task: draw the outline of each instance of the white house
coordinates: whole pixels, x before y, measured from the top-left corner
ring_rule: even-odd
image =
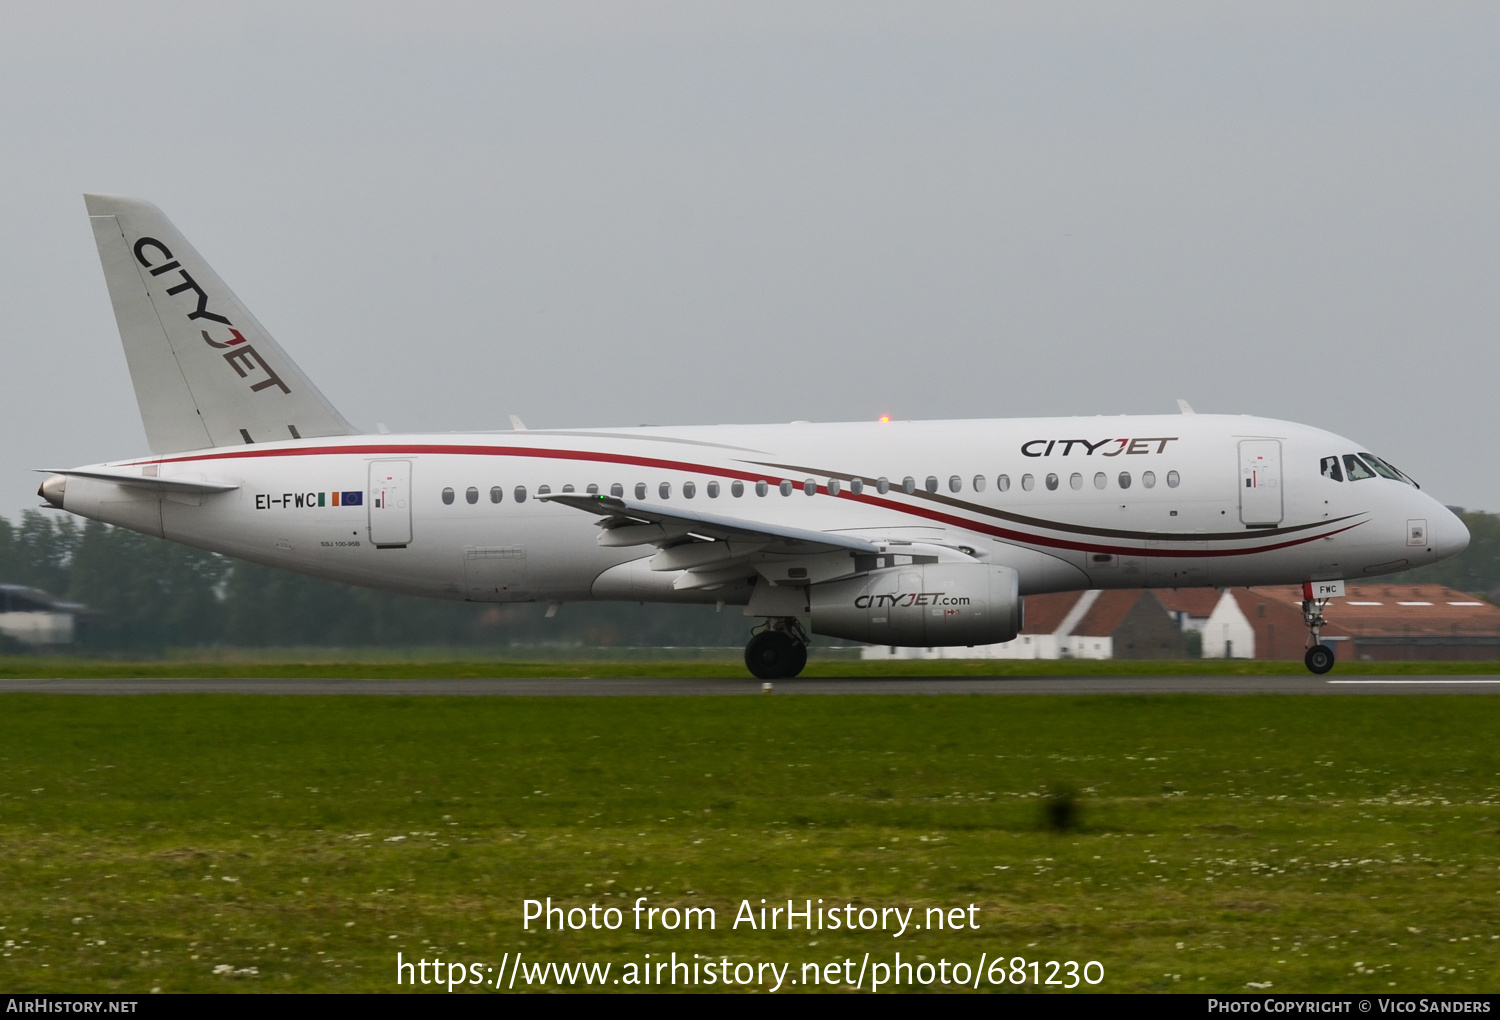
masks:
[[[1202,658],[1219,658],[1253,659],[1255,655],[1255,636],[1254,629],[1230,591],[1224,591],[1220,596],[1215,606],[1202,627]]]
[[[71,643],[75,636],[75,616],[85,608],[78,604],[59,601],[44,591],[19,585],[0,584],[0,633],[26,645],[54,645]]]

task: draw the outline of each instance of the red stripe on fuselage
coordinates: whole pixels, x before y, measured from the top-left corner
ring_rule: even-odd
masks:
[[[157,458],[129,463],[180,463],[259,458],[345,455],[403,456],[423,454],[467,456],[506,456],[616,464],[713,475],[774,484],[790,480],[800,488],[799,480],[730,468],[639,456],[584,451],[518,447],[448,444],[412,444],[403,446],[373,445],[328,446],[291,449],[236,449],[219,453]],[[1141,547],[1092,544],[1025,533],[919,506],[910,506],[876,496],[843,492],[834,497],[853,501],[978,532],[1010,542],[1075,551],[1162,558],[1184,558],[1242,556],[1290,548],[1347,531],[1365,522],[1359,522],[1336,530],[1271,545],[1241,550],[1148,549]],[[1191,536],[1162,535],[1162,541],[1202,541]],[[826,485],[818,485],[818,491],[827,495]]]

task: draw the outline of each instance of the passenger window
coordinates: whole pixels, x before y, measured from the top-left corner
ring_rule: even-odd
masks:
[[[817,483],[813,478],[808,478],[803,483],[802,488],[806,495],[811,496],[816,495],[818,487]]]
[[[543,484],[538,487],[537,491],[538,495],[545,495],[551,493],[550,485]]]
[[[840,480],[833,478],[828,478],[826,485],[827,493],[832,496],[838,496],[841,489]]]
[[[1156,482],[1156,477],[1153,471],[1148,471],[1143,472],[1141,481],[1145,488],[1153,488]]]
[[[936,476],[927,476],[924,487],[928,493],[936,493],[938,489],[938,480]]]
[[[696,491],[696,486],[694,482],[690,480],[683,483],[682,491],[684,498],[690,499],[694,498]]]
[[[1361,480],[1377,477],[1357,456],[1350,454],[1345,454],[1343,459],[1347,472],[1350,481]]]
[[[1074,472],[1069,478],[1070,486],[1073,490],[1081,490],[1083,483],[1083,477],[1081,473]]]
[[[442,501],[445,505],[452,505],[455,499],[455,491],[450,487],[445,487],[442,491],[441,495]]]
[[[671,483],[665,481],[660,483],[658,488],[659,498],[663,500],[670,499],[671,489]]]
[[[788,479],[783,479],[780,483],[778,488],[781,494],[785,497],[791,495],[793,488],[793,483]]]
[[[997,477],[997,490],[1001,492],[1007,492],[1010,487],[1010,480],[1007,474],[1002,474]]]
[[[586,493],[592,495],[599,494],[599,485],[591,483],[586,486]]]
[[[984,475],[976,475],[972,480],[973,487],[976,493],[984,492],[987,481]]]
[[[904,476],[902,484],[902,491],[909,495],[914,494],[916,487],[915,479],[911,476]]]
[[[498,504],[502,502],[503,496],[503,489],[499,486],[493,486],[490,491],[490,501],[494,504]]]
[[[1119,488],[1126,489],[1130,488],[1132,481],[1131,474],[1127,471],[1123,471],[1119,473],[1118,480]]]
[[[744,485],[742,480],[736,480],[732,482],[730,490],[733,497],[738,498],[742,497],[744,493]]]
[[[1035,483],[1034,477],[1028,473],[1022,476],[1021,481],[1021,486],[1024,491],[1033,491]]]
[[[638,482],[635,487],[635,498],[638,500],[643,500],[647,498],[647,485],[643,482]]]
[[[1180,484],[1180,475],[1176,470],[1172,470],[1167,473],[1166,480],[1168,487],[1175,488]]]
[[[1107,486],[1107,475],[1103,471],[1095,473],[1093,480],[1094,487],[1099,490],[1104,490]]]
[[[763,497],[767,495],[769,490],[769,486],[767,480],[758,480],[755,485],[755,489],[757,497]]]
[[[525,486],[519,485],[515,487],[514,494],[515,501],[518,503],[524,503],[527,498],[527,491]]]
[[[1046,477],[1045,483],[1048,490],[1057,490],[1059,483],[1059,477],[1054,473],[1049,473]]]
[[[617,482],[612,484],[610,488],[610,495],[617,498],[623,498],[624,494],[624,488],[622,484]]]
[[[1339,482],[1343,482],[1343,476],[1337,456],[1330,456],[1321,458],[1320,465],[1320,472],[1323,477]]]
[[[576,490],[572,484],[564,484],[561,491],[564,493],[572,493]]]
[[[882,476],[878,478],[876,485],[878,493],[883,495],[888,493],[890,489],[890,485],[889,481],[886,477]]]
[[[962,480],[959,476],[955,475],[950,477],[949,482],[949,488],[951,492],[957,493],[962,490]]]
[[[717,498],[720,493],[720,483],[716,480],[710,480],[706,486],[706,493],[709,498]]]
[[[850,481],[850,490],[853,495],[858,496],[862,494],[864,486],[864,481],[860,478],[856,477]]]
[[[478,500],[479,494],[477,487],[471,487],[466,488],[466,501],[470,504],[476,504]]]

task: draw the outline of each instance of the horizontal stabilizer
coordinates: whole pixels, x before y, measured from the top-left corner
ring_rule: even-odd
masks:
[[[138,199],[106,195],[84,196],[150,448],[158,454],[250,443],[357,434],[355,430],[333,407],[156,206]]]
[[[241,487],[238,483],[220,481],[166,478],[147,476],[122,470],[113,471],[96,469],[36,469],[44,473],[69,477],[82,477],[112,482],[125,486],[167,492],[210,494],[232,491]]]

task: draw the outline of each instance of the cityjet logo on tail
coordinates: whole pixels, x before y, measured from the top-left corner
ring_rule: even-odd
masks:
[[[903,608],[915,606],[961,606],[970,604],[970,598],[961,596],[949,597],[943,592],[932,593],[926,592],[865,595],[856,597],[854,604],[856,609]]]
[[[1149,437],[1139,438],[1104,439],[1095,442],[1083,439],[1035,439],[1021,445],[1021,454],[1031,458],[1050,457],[1056,450],[1060,456],[1070,456],[1076,448],[1084,456],[1094,456],[1096,452],[1105,457],[1114,457],[1123,454],[1138,454],[1163,453],[1168,443],[1177,441],[1178,437]]]
[[[176,270],[182,282],[165,290],[168,296],[190,293],[196,296],[196,306],[186,314],[189,320],[208,320],[228,328],[229,338],[220,342],[212,338],[208,330],[201,330],[202,339],[212,348],[229,351],[222,356],[242,379],[250,379],[252,372],[264,375],[249,386],[253,393],[275,386],[288,395],[291,391],[227,317],[208,310],[208,295],[174,257],[168,248],[156,238],[142,237],[135,244],[133,250],[138,262],[155,278]],[[158,261],[152,262],[153,250]]]

